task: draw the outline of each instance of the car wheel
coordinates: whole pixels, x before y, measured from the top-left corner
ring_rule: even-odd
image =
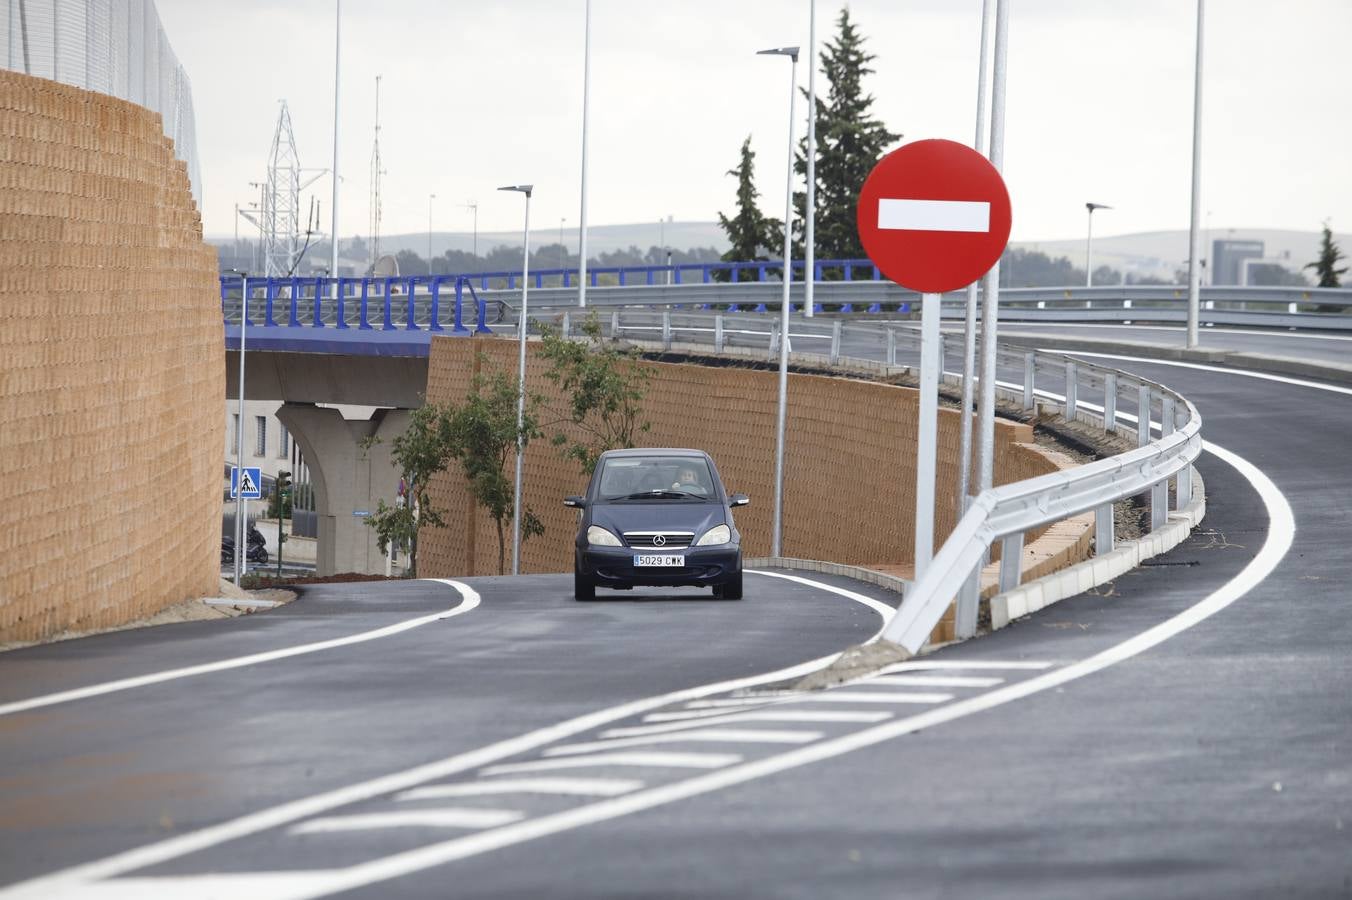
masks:
[[[743,596],[743,579],[742,572],[739,570],[731,579],[720,586],[714,587],[714,594],[717,599],[740,600]]]
[[[595,586],[588,580],[575,567],[574,578],[574,595],[576,601],[590,601],[595,600]]]

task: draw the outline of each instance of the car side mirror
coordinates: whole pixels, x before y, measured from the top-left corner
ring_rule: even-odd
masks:
[[[566,507],[581,509],[585,508],[585,498],[580,496],[569,496],[564,498],[563,503]]]
[[[747,495],[738,493],[739,494],[733,494],[729,499],[729,506],[735,508],[749,505],[751,501]]]

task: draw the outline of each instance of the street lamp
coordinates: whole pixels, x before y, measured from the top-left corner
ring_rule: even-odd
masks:
[[[245,342],[247,323],[248,274],[236,269],[227,269],[227,273],[239,275],[241,280],[241,305],[237,418],[236,431],[236,474],[234,483],[236,504],[234,530],[234,551],[233,572],[234,582],[238,587],[242,578],[246,531],[243,527],[243,500],[242,481],[244,469],[245,383]]]
[[[793,46],[758,51],[758,55],[787,56],[791,62],[789,118],[788,161],[786,180],[786,210],[784,220],[784,254],[780,346],[774,504],[773,513],[771,555],[777,557],[781,555],[782,543],[782,516],[787,390],[787,374],[789,339],[789,318],[791,275],[791,231],[793,211],[792,201],[794,140],[794,105],[796,89],[796,68],[800,48]]]
[[[462,205],[462,208],[467,208],[472,210],[473,214],[473,234],[472,255],[477,259],[477,202],[472,201]]]
[[[559,235],[560,255],[560,269],[566,268],[566,246],[564,243],[564,226],[567,218],[560,217]]]
[[[428,248],[427,263],[429,276],[433,276],[432,261],[433,257],[432,250],[433,206],[433,202],[436,198],[436,194],[432,192],[429,196],[428,237]]]
[[[525,211],[523,232],[524,239],[521,306],[519,316],[519,352],[517,430],[513,517],[513,552],[512,575],[520,574],[522,473],[523,469],[523,441],[526,358],[527,310],[529,275],[529,211],[533,184],[503,186],[497,190],[519,192],[525,194]]]
[[[1087,202],[1085,205],[1088,212],[1088,226],[1086,246],[1086,287],[1092,287],[1092,277],[1093,273],[1092,264],[1092,217],[1095,210],[1100,209],[1112,209],[1113,207],[1102,204],[1091,202]]]

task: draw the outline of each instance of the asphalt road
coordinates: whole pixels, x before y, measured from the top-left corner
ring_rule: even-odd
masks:
[[[871,636],[881,620],[872,608],[824,589],[767,575],[747,579],[747,601],[719,603],[687,591],[576,605],[564,576],[467,580],[483,600],[477,608],[374,640],[0,716],[0,896],[235,897],[815,897],[1352,896],[1352,624],[1348,624],[1349,392],[1150,362],[1114,362],[1183,391],[1200,408],[1210,451],[1199,462],[1209,500],[1204,526],[1172,552],[1115,581],[978,640],[939,651],[906,670],[807,697],[734,681],[820,657]],[[141,674],[349,635],[459,607],[459,592],[441,583],[316,588],[288,607],[236,620],[113,634],[0,656],[0,704]],[[1133,640],[1152,629],[1169,637],[1133,655]],[[1222,458],[1227,450],[1255,467],[1255,475]],[[1283,502],[1294,512],[1294,535],[1282,526]]]

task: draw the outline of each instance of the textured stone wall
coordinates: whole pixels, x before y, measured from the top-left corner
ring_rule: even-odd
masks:
[[[223,329],[216,289],[216,257],[203,239],[184,164],[176,159],[156,114],[128,102],[12,72],[0,72],[0,642],[36,640],[68,630],[100,629],[153,613],[176,601],[212,593],[218,583],[224,378]]]
[[[907,388],[835,377],[789,375],[783,555],[886,568],[908,577],[913,554],[917,392]],[[769,555],[772,518],[777,372],[653,362],[656,373],[644,402],[653,429],[641,439],[644,446],[698,447],[711,453],[729,491],[749,494],[753,504],[736,515],[746,557]],[[525,543],[522,568],[526,573],[571,571],[576,512],[560,505],[563,496],[583,493],[587,484],[575,462],[563,459],[545,439],[529,446],[524,466],[525,502],[545,523],[546,533]],[[420,546],[420,574],[437,577],[497,573],[497,533],[490,517],[471,507],[457,463],[431,483],[434,503],[449,511],[446,528],[424,530]],[[460,402],[468,391],[481,350],[488,364],[512,373],[516,366],[516,342],[502,339],[434,338],[426,394],[432,402]],[[1070,461],[1034,447],[1029,426],[997,421],[996,482],[1007,483],[1052,471]],[[955,524],[960,419],[955,411],[940,410],[936,549]],[[550,394],[543,361],[528,355],[528,380],[531,390]]]

